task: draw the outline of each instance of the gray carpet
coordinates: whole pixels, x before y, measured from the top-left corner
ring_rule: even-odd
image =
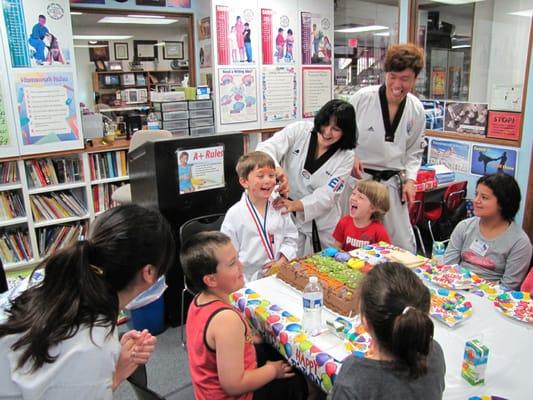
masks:
[[[168,400],[192,400],[194,399],[190,376],[188,367],[187,354],[181,345],[179,328],[169,328],[164,332],[157,336],[158,342],[155,351],[147,365],[148,387],[163,396]],[[117,390],[114,395],[114,400],[136,400],[136,397],[128,382],[124,381]]]

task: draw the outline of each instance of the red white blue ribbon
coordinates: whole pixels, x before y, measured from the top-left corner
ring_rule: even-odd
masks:
[[[261,220],[260,215],[253,204],[250,200],[247,193],[245,199],[247,208],[255,225],[264,248],[267,255],[270,260],[275,260],[275,255],[273,247],[273,242],[270,235],[268,233],[267,226],[268,200],[267,202],[264,215],[263,222]]]

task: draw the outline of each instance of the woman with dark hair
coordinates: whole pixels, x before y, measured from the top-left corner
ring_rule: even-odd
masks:
[[[141,364],[145,363],[154,349],[156,339],[147,332],[130,331],[125,334],[119,343],[116,322],[119,311],[158,280],[174,262],[175,242],[169,225],[159,212],[134,205],[128,205],[111,209],[97,218],[87,239],[76,243],[51,255],[37,268],[44,267],[46,276],[42,282],[26,290],[12,302],[7,321],[0,325],[0,398],[19,399],[111,399],[113,390]]]
[[[287,177],[290,184],[289,198],[279,197],[273,206],[295,213],[295,220],[299,233],[298,249],[300,254],[308,254],[314,251],[318,251],[320,246],[324,247],[333,245],[332,232],[342,214],[341,195],[346,185],[345,182],[350,173],[354,158],[353,151],[356,144],[357,133],[354,107],[347,102],[340,100],[331,100],[320,109],[312,122],[306,121],[292,123],[267,140],[257,145],[257,150],[268,153],[275,161],[278,167],[278,177],[283,185]],[[283,194],[283,188],[279,191]]]
[[[514,222],[514,218],[519,208],[521,199],[520,188],[513,177],[502,173],[482,176],[477,183],[475,196],[473,200],[474,217],[461,221],[452,232],[449,244],[445,254],[444,261],[447,265],[457,263],[470,269],[484,279],[497,282],[513,290],[518,290],[528,270],[532,252],[531,243],[526,233]]]
[[[365,399],[369,400],[389,398],[394,393],[394,398],[406,400],[433,400],[442,399],[445,383],[445,364],[443,352],[439,344],[433,340],[434,325],[428,314],[430,309],[430,293],[428,289],[412,271],[400,263],[389,262],[376,265],[362,281],[360,289],[360,312],[362,324],[372,337],[372,345],[365,359],[351,355],[345,359],[330,396],[332,400]]]

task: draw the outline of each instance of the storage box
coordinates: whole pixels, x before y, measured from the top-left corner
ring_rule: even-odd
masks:
[[[169,131],[184,129],[189,127],[189,120],[185,119],[183,120],[168,121],[164,120],[162,122],[162,129],[167,130],[171,130]]]
[[[198,118],[213,117],[213,110],[211,109],[201,109],[197,110],[193,110],[189,111],[189,118]]]
[[[182,101],[180,102],[155,102],[153,103],[153,107],[155,111],[169,112],[170,111],[187,111],[188,109],[187,103],[186,101]]]
[[[212,100],[197,100],[195,101],[188,101],[188,106],[189,110],[209,109],[213,109]]]
[[[213,118],[199,118],[195,119],[191,119],[190,122],[190,127],[192,128],[197,127],[210,126],[214,125],[214,121]]]
[[[104,134],[102,116],[101,114],[95,114],[91,115],[82,115],[82,131],[84,139],[102,138]]]
[[[215,131],[214,126],[206,126],[204,127],[198,127],[190,128],[190,136],[195,136],[214,135]]]
[[[159,120],[165,121],[169,121],[185,119],[189,118],[189,111],[169,111],[167,112],[157,112],[156,114]]]
[[[180,137],[184,137],[189,136],[189,129],[187,128],[182,129],[170,130],[170,132],[174,135],[172,136]]]

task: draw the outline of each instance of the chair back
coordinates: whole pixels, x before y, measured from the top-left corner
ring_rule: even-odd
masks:
[[[171,138],[173,134],[169,131],[165,130],[139,130],[134,133],[130,140],[129,151],[132,151],[147,142],[163,138]]]
[[[424,196],[424,192],[416,192],[415,199],[409,206],[409,216],[411,225],[416,225],[422,222],[423,216]]]
[[[218,213],[214,214],[198,217],[187,221],[181,226],[179,233],[180,245],[181,246],[192,236],[200,232],[209,231],[219,231],[223,221],[225,214]]]
[[[127,378],[128,382],[131,384],[134,391],[138,400],[165,400],[165,398],[147,387],[147,378],[146,369],[145,365],[139,365],[130,377]]]
[[[6,276],[1,258],[0,261],[0,293],[3,293],[7,291],[8,289],[8,285]]]
[[[461,204],[466,195],[467,181],[460,181],[462,182],[457,182],[450,185],[446,190],[443,197],[444,203],[448,212],[452,212],[456,210]]]

